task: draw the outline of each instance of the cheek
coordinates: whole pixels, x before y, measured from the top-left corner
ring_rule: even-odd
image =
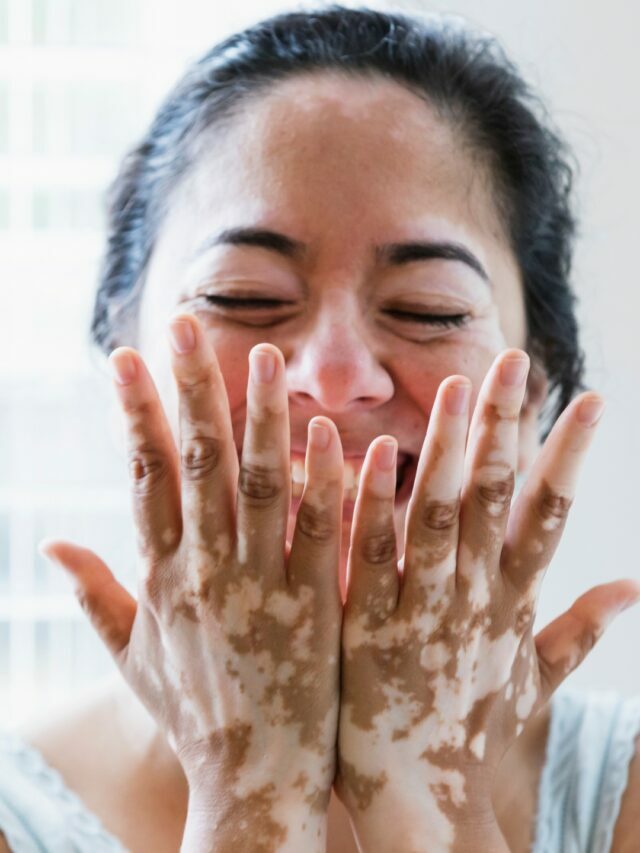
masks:
[[[498,328],[481,332],[464,332],[420,349],[415,348],[394,361],[394,371],[397,383],[404,397],[409,399],[420,412],[431,412],[439,386],[449,376],[460,374],[467,377],[472,382],[472,405],[475,400],[485,377],[495,358],[507,345],[502,333]]]
[[[246,396],[249,368],[248,358],[251,348],[264,339],[243,335],[233,331],[207,326],[202,320],[208,342],[214,351],[221,371],[228,399],[235,440],[238,446],[242,444],[244,431]]]
[[[250,350],[259,340],[245,340],[245,336],[233,332],[205,327],[207,341],[215,353],[224,381],[231,411],[232,413],[237,409],[245,405],[249,366],[248,359]]]

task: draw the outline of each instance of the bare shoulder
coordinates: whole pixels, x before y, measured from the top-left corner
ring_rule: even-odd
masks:
[[[624,792],[612,842],[611,853],[636,853],[640,836],[640,735],[635,742],[634,754],[630,763],[626,790]]]
[[[69,787],[82,795],[85,781],[95,774],[96,759],[99,753],[108,753],[114,730],[110,722],[113,711],[113,703],[108,686],[82,696],[73,703],[42,719],[31,720],[20,732],[21,736],[42,755],[46,763],[58,771]]]
[[[30,725],[19,734],[41,753],[45,761],[59,772],[68,788],[77,794],[90,812],[98,817],[107,831],[134,853],[146,853],[150,848],[157,853],[174,853],[179,850],[186,814],[188,787],[179,764],[152,720],[137,702],[131,702],[129,689],[113,682],[85,696],[75,704],[64,709],[53,719]]]
[[[0,832],[0,853],[11,853],[11,851],[7,843],[4,835]]]

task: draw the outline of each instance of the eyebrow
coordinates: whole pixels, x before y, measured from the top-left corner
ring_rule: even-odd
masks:
[[[478,258],[462,244],[452,241],[413,241],[409,242],[385,244],[376,248],[376,255],[378,259],[392,266],[400,266],[412,262],[436,259],[458,261],[464,263],[478,274],[486,284],[490,284],[489,276]],[[273,251],[287,258],[297,260],[305,255],[307,247],[304,243],[272,230],[246,227],[236,227],[225,230],[207,238],[194,253],[194,258],[217,246],[225,245],[258,247]]]

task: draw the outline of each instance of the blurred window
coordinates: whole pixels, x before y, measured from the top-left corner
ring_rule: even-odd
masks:
[[[134,553],[124,464],[117,454],[108,428],[109,386],[89,357],[88,326],[103,238],[105,191],[126,148],[135,142],[151,114],[155,92],[152,79],[161,58],[141,42],[142,23],[150,8],[147,0],[0,0],[0,277],[3,299],[0,315],[0,727],[18,723],[25,714],[67,695],[70,689],[106,674],[113,665],[72,596],[70,582],[37,554],[37,542],[45,536],[61,535],[96,548],[132,586],[133,566],[126,564]],[[154,4],[154,27],[170,29],[171,22],[160,4]]]

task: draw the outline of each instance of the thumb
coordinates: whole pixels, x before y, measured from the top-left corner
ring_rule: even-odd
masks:
[[[543,696],[543,702],[547,700],[564,679],[583,661],[614,618],[623,611],[640,600],[640,583],[633,580],[619,580],[592,588],[578,598],[569,609],[554,620],[536,635],[535,643],[539,661]]]
[[[137,607],[135,600],[117,580],[104,562],[92,551],[62,540],[44,540],[37,549],[47,558],[60,565],[74,580],[76,597],[102,641],[113,656],[118,657],[129,642]]]

